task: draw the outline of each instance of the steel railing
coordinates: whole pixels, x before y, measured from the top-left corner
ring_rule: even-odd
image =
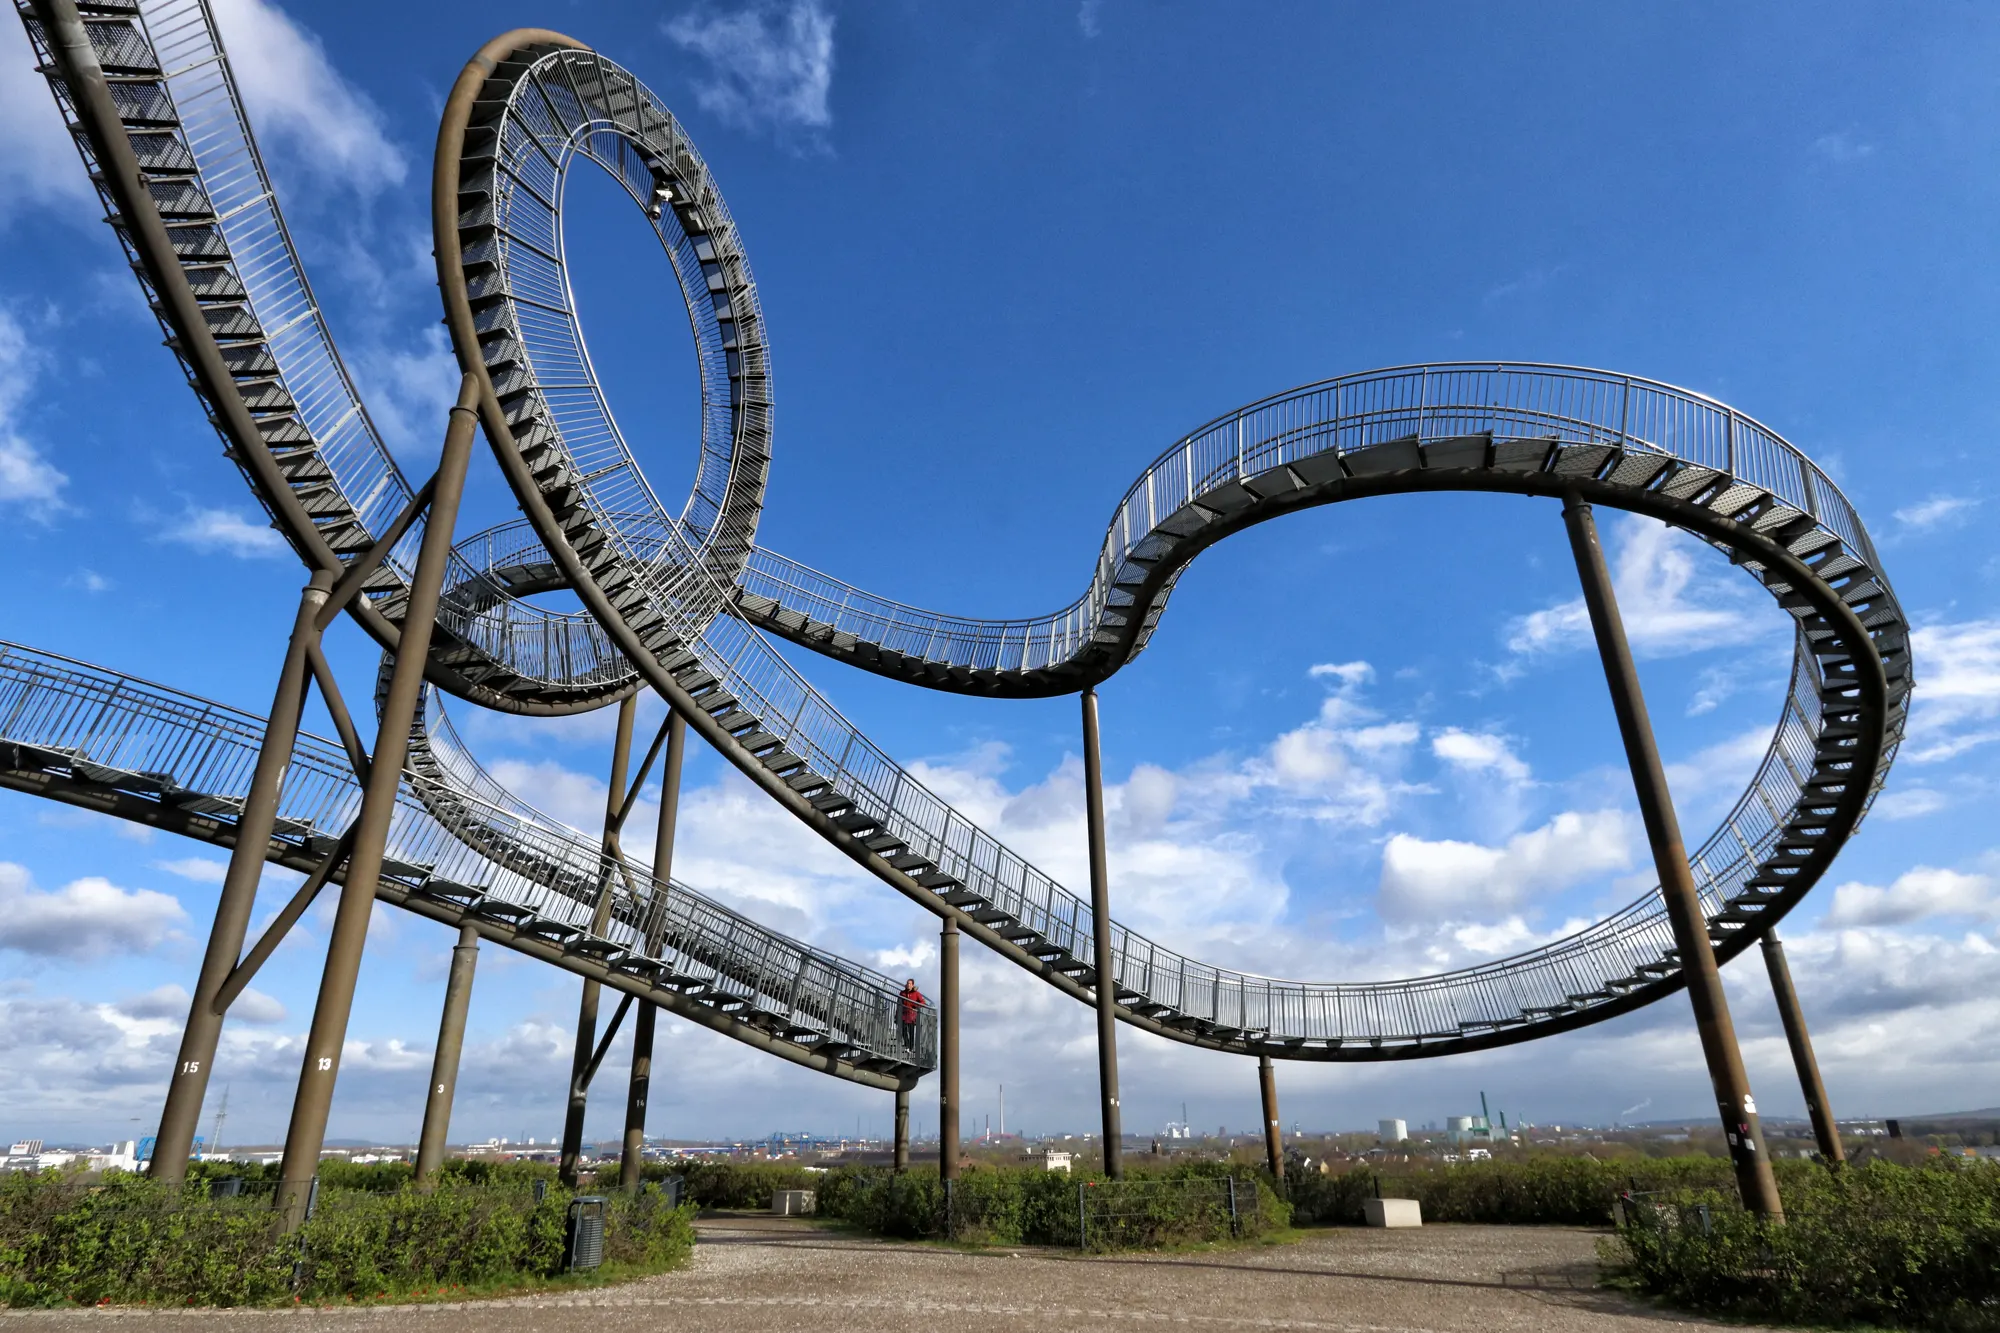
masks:
[[[609,892],[614,907],[603,944],[664,964],[676,987],[744,1001],[759,1015],[870,1057],[927,1069],[936,1063],[935,1013],[926,1008],[909,1043],[898,1026],[899,985],[880,973],[771,931],[677,881],[656,882],[642,860],[623,873],[606,864],[600,841],[549,818],[502,790],[467,754],[447,727],[427,746],[436,763],[416,762],[406,774],[386,852],[385,877],[417,890],[470,890],[588,935],[599,893]],[[0,740],[50,751],[93,780],[154,792],[163,802],[233,817],[249,787],[265,724],[253,715],[130,677],[13,644],[0,643]],[[302,734],[292,758],[278,811],[280,833],[308,849],[332,845],[358,814],[361,791],[339,745]]]

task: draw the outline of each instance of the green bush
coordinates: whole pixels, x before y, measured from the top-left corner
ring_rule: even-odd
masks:
[[[1612,1220],[1612,1202],[1620,1192],[1733,1187],[1732,1167],[1724,1160],[1697,1155],[1673,1158],[1601,1162],[1586,1157],[1542,1157],[1384,1170],[1367,1164],[1332,1173],[1300,1172],[1287,1179],[1287,1193],[1296,1222],[1361,1226],[1365,1199],[1377,1196],[1417,1199],[1425,1221],[1523,1225],[1538,1224],[1605,1225]],[[1824,1172],[1811,1162],[1780,1163],[1785,1174]]]
[[[1077,1247],[1085,1214],[1091,1219],[1088,1239],[1092,1249],[1154,1248],[1228,1238],[1232,1233],[1226,1181],[1233,1173],[1222,1163],[1132,1174],[1120,1184],[1078,1171],[1073,1175],[1033,1168],[967,1167],[948,1191],[933,1169],[895,1173],[879,1168],[847,1168],[818,1178],[817,1212],[868,1232],[901,1239],[950,1239],[967,1243],[1029,1244]],[[1240,1170],[1235,1174],[1238,1206],[1236,1235],[1250,1238],[1286,1224],[1290,1210],[1263,1182]]]
[[[1639,1203],[1606,1250],[1630,1284],[1681,1306],[1786,1322],[1857,1323],[1940,1330],[2000,1329],[2000,1167],[1943,1160],[1911,1168],[1880,1161],[1839,1171],[1786,1171],[1779,1178],[1787,1221],[1772,1225],[1743,1210],[1734,1190],[1683,1189]]]
[[[11,1305],[130,1303],[233,1305],[423,1294],[445,1288],[490,1287],[551,1279],[562,1272],[568,1193],[554,1188],[537,1204],[524,1177],[476,1185],[447,1172],[434,1191],[389,1190],[368,1179],[359,1188],[322,1186],[313,1218],[289,1236],[281,1233],[267,1193],[215,1199],[199,1174],[179,1189],[120,1172],[97,1179],[57,1173],[0,1177],[0,1299]],[[667,1209],[657,1192],[609,1200],[605,1259],[615,1270],[657,1270],[677,1263],[693,1248],[692,1208]]]

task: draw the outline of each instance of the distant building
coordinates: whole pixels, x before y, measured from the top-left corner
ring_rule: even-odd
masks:
[[[121,1170],[134,1173],[139,1170],[140,1164],[136,1151],[137,1142],[129,1140],[116,1143],[106,1152],[94,1152],[89,1155],[89,1163],[93,1170]]]
[[[1071,1170],[1072,1153],[1050,1150],[1044,1153],[1044,1162],[1046,1171],[1060,1171],[1067,1173]]]
[[[1381,1119],[1378,1123],[1378,1138],[1385,1143],[1397,1143],[1408,1140],[1407,1122],[1402,1119]]]

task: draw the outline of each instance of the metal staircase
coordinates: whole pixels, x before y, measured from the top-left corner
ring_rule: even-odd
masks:
[[[1187,439],[1148,468],[1120,505],[1089,593],[1064,613],[1027,622],[948,621],[812,582],[796,566],[754,556],[740,586],[715,574],[691,544],[667,559],[679,535],[664,509],[644,510],[628,459],[606,455],[596,418],[542,387],[540,368],[574,366],[581,330],[516,297],[516,258],[527,289],[547,286],[549,257],[507,240],[558,232],[562,146],[587,140],[608,169],[643,161],[694,244],[712,228],[707,178],[678,176],[679,129],[636,80],[598,55],[544,44],[502,58],[471,112],[457,186],[458,248],[439,246],[453,326],[474,329],[482,364],[495,343],[509,349],[505,377],[493,378],[484,424],[533,524],[639,670],[714,743],[810,825],[885,879],[1060,988],[1083,997],[1095,988],[1087,906],[950,807],[861,735],[748,625],[752,621],[826,653],[937,687],[1024,694],[1062,692],[1101,680],[1145,645],[1179,570],[1208,544],[1251,523],[1307,505],[1413,488],[1484,489],[1585,497],[1666,517],[1727,548],[1798,619],[1800,648],[1778,735],[1753,785],[1694,859],[1721,956],[1734,954],[1805,892],[1866,808],[1900,737],[1908,679],[1907,631],[1857,518],[1835,486],[1781,438],[1730,409],[1666,385],[1562,367],[1480,365],[1397,369],[1315,385],[1235,413]],[[1330,986],[1262,978],[1192,960],[1114,926],[1117,995],[1130,1022],[1198,1044],[1327,1059],[1380,1058],[1496,1044],[1604,1017],[1655,999],[1679,981],[1666,919],[1656,893],[1570,939],[1483,967],[1402,981]]]
[[[395,526],[415,495],[371,421],[335,347],[281,214],[204,0],[86,0],[78,7],[170,240],[174,261],[199,299],[210,331],[283,479],[284,493],[271,495],[224,428],[214,403],[203,406],[276,526],[311,568],[338,569],[359,558]],[[430,673],[461,696],[502,711],[551,715],[595,707],[632,689],[634,677],[589,617],[551,613],[524,601],[503,599],[480,605],[441,608]],[[109,190],[27,0],[16,0],[23,22],[118,238],[191,385],[202,391],[191,360],[168,324],[132,233]],[[388,649],[397,642],[421,523],[401,537],[354,607],[361,624]],[[464,586],[473,571],[458,560],[450,582]]]
[[[1711,400],[1647,380],[1560,367],[1488,364],[1405,367],[1311,385],[1224,416],[1162,454],[1120,501],[1086,592],[1067,609],[1018,621],[949,617],[873,596],[752,546],[771,455],[771,372],[761,313],[738,234],[708,168],[660,101],[625,69],[550,33],[501,48],[468,107],[446,107],[435,238],[448,322],[464,368],[480,380],[482,425],[539,541],[502,527],[469,542],[451,576],[428,674],[445,691],[508,712],[562,712],[602,705],[646,681],[790,812],[879,877],[1068,994],[1088,999],[1098,985],[1086,905],[932,793],[846,721],[762,635],[767,630],[863,668],[929,687],[1006,697],[1062,693],[1103,680],[1146,646],[1181,570],[1205,547],[1248,525],[1311,505],[1421,488],[1568,495],[1662,517],[1722,547],[1797,619],[1799,651],[1778,732],[1755,780],[1693,860],[1719,956],[1736,953],[1810,889],[1864,813],[1900,741],[1909,682],[1906,624],[1857,516],[1828,478],[1775,433]],[[174,262],[202,301],[207,323],[283,481],[235,454],[261,500],[310,566],[329,568],[394,533],[412,493],[368,424],[312,301],[201,0],[84,5],[128,135],[145,142],[152,198],[170,213]],[[1298,1058],[1349,1060],[1431,1055],[1524,1039],[1625,1012],[1678,986],[1679,968],[1656,894],[1565,940],[1475,969],[1367,984],[1268,979],[1189,959],[1114,925],[1112,948],[1122,1018],[1177,1041]],[[703,454],[690,501],[671,513],[641,474],[599,391],[562,264],[561,174],[584,158],[610,171],[654,223],[686,296],[703,377]],[[524,857],[548,903],[573,905],[596,865],[479,841],[514,826],[491,790],[443,779],[456,761],[440,733],[418,759],[426,815],[459,846]],[[414,536],[405,533],[359,616],[377,639],[393,645]],[[547,616],[519,599],[559,584],[574,588],[589,616]],[[143,282],[147,258],[121,230]]]
[[[447,925],[474,924],[485,938],[610,986],[796,1063],[876,1087],[905,1086],[936,1065],[935,1012],[926,1007],[909,1043],[897,1025],[899,985],[886,976],[768,930],[680,883],[606,865],[598,842],[532,809],[493,783],[434,712],[405,777],[379,897]],[[0,642],[0,785],[229,847],[265,724],[252,715],[111,671]],[[360,790],[340,745],[302,735],[294,753],[269,860],[309,874],[346,831],[360,803]],[[601,936],[589,930],[597,894],[610,892],[612,926]]]

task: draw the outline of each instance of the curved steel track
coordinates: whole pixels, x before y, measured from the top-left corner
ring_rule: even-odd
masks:
[[[1308,506],[1401,491],[1470,490],[1581,498],[1673,522],[1724,550],[1795,618],[1798,653],[1774,740],[1748,790],[1692,859],[1718,957],[1733,957],[1802,898],[1864,815],[1900,742],[1911,682],[1906,623],[1857,514],[1827,477],[1777,433],[1713,400],[1649,380],[1564,367],[1483,363],[1394,368],[1307,386],[1228,414],[1173,445],[1142,473],[1116,508],[1088,586],[1074,604],[1045,616],[997,621],[921,610],[869,594],[753,546],[771,451],[771,388],[766,333],[739,236],[706,165],[663,104],[629,72],[559,33],[523,29],[488,42],[461,75],[446,105],[433,178],[434,242],[448,325],[463,368],[478,380],[482,426],[534,533],[498,528],[461,562],[429,673],[439,688],[484,705],[531,713],[596,707],[645,682],[788,811],[876,876],[1068,994],[1088,1000],[1097,988],[1088,907],[930,791],[846,721],[763,637],[769,631],[856,666],[931,688],[1014,698],[1075,691],[1105,679],[1146,646],[1181,570],[1205,547],[1242,528]],[[1514,1042],[1600,1020],[1658,998],[1682,984],[1670,930],[1656,892],[1576,935],[1477,968],[1377,983],[1311,983],[1260,977],[1190,959],[1114,925],[1115,994],[1125,1021],[1186,1043],[1290,1058],[1356,1060],[1426,1056]],[[175,254],[225,350],[249,345],[261,382],[237,377],[255,434],[217,413],[238,464],[310,565],[342,557],[323,531],[379,533],[395,468],[380,446],[335,448],[305,420],[303,391],[344,377],[315,310],[301,351],[264,336],[305,280],[287,240],[268,262],[241,263],[229,220],[215,220]],[[598,387],[563,265],[562,202],[570,168],[588,160],[617,179],[652,222],[688,302],[703,387],[702,459],[691,499],[670,510],[643,476]],[[227,201],[233,180],[264,177],[223,58],[192,66],[181,55],[221,49],[199,0],[89,5],[100,60],[131,59],[134,144],[157,127],[179,191]],[[521,588],[570,586],[588,615],[552,618],[522,607]],[[392,643],[398,588],[383,588],[360,614],[372,633]],[[283,232],[265,185],[230,206]],[[198,392],[218,396],[186,353]]]

